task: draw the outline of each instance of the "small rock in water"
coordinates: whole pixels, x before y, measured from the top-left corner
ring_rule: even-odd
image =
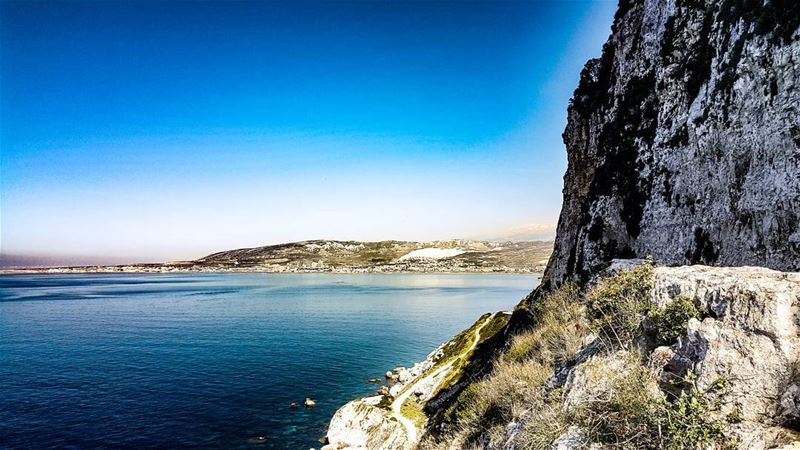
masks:
[[[312,407],[316,406],[316,401],[310,398],[305,398],[304,403],[305,406],[308,407]]]
[[[255,436],[257,437],[252,437],[247,441],[251,444],[262,444],[266,443],[268,437],[264,436]]]
[[[296,408],[300,406],[299,405],[297,402],[293,402],[289,405],[291,409],[292,408]]]
[[[368,378],[368,383],[379,383],[381,380],[378,378],[370,378],[369,380]]]

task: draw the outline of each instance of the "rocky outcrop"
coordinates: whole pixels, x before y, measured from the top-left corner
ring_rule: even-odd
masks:
[[[800,22],[800,2],[772,0],[621,0],[610,37],[600,57],[587,63],[568,109],[568,126],[563,135],[568,154],[568,169],[564,179],[563,203],[554,251],[544,278],[556,284],[568,278],[583,280],[613,259],[653,256],[656,261],[673,264],[707,264],[725,266],[757,265],[782,270],[800,270]]]
[[[784,273],[762,268],[713,268],[700,266],[663,268],[654,270],[653,303],[663,306],[679,295],[692,299],[702,314],[702,319],[690,319],[686,334],[672,349],[662,348],[655,351],[664,353],[657,359],[664,361],[662,381],[667,384],[692,372],[700,389],[707,389],[721,380],[725,381],[727,398],[721,413],[739,415],[744,424],[737,427],[742,430],[738,439],[746,444],[743,448],[761,448],[760,441],[767,441],[772,427],[780,425],[796,426],[799,422],[800,362],[800,273]]]
[[[408,441],[405,429],[397,420],[393,418],[386,399],[382,396],[374,396],[349,402],[338,410],[332,419],[327,432],[328,444],[322,448],[325,450],[356,449],[392,449],[403,450],[411,448],[412,444]]]
[[[393,403],[398,395],[445,357],[445,348],[452,342],[448,341],[428,354],[425,360],[415,363],[411,368],[399,367],[386,373],[386,379],[392,382],[391,386],[380,386],[377,395],[351,401],[346,404],[336,412],[329,425],[326,437],[328,443],[323,450],[364,449],[393,449],[400,450],[412,448],[415,443],[410,441],[407,432],[392,410]],[[426,400],[432,395],[436,385],[435,383],[415,383],[413,394],[418,398]]]

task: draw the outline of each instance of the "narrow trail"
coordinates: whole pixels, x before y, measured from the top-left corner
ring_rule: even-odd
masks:
[[[472,352],[480,341],[480,332],[486,324],[490,323],[493,318],[500,313],[493,313],[475,330],[473,343],[464,351],[451,361],[433,372],[416,380],[407,386],[399,396],[395,398],[391,406],[392,414],[405,428],[410,443],[415,446],[418,438],[417,427],[413,420],[403,415],[401,410],[402,406],[408,398],[414,392],[416,385],[438,376],[443,373],[447,372],[452,368],[453,364],[465,357]]]

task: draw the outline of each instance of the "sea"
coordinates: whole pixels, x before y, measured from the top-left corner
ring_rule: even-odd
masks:
[[[0,275],[0,449],[316,449],[335,410],[349,400],[375,392],[378,386],[367,381],[381,377],[388,370],[424,359],[430,351],[473,323],[483,313],[510,309],[539,283],[538,276],[500,274],[316,274],[202,273],[194,274],[124,274]],[[307,396],[318,404],[310,409],[301,405]],[[259,444],[252,439],[261,435],[267,439]]]

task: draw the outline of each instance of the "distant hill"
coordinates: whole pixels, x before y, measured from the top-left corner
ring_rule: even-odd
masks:
[[[538,273],[542,272],[552,251],[553,243],[548,241],[504,242],[500,243],[468,240],[457,240],[426,242],[393,241],[368,242],[324,240],[313,240],[298,242],[217,252],[196,260],[148,264],[46,268],[31,268],[24,271],[41,272],[206,272],[218,271],[265,272],[325,272],[348,273],[399,272],[487,272]]]
[[[363,269],[393,271],[439,268],[443,271],[458,271],[503,269],[509,271],[542,271],[552,250],[552,242],[516,242],[494,243],[482,241],[460,240],[427,242],[389,241],[371,242],[314,240],[300,242],[219,252],[191,262],[196,265],[226,267],[279,267],[303,269]]]

